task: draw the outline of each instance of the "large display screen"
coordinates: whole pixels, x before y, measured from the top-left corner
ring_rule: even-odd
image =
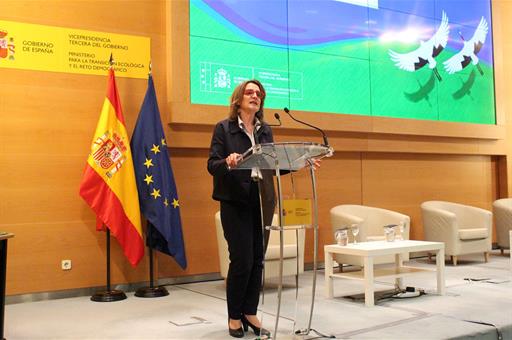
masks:
[[[236,85],[242,81],[255,78],[262,82],[267,92],[266,106],[274,108],[288,107],[292,110],[338,114],[348,114],[490,124],[495,124],[492,29],[490,0],[190,0],[190,80],[192,104],[228,105],[229,97]]]

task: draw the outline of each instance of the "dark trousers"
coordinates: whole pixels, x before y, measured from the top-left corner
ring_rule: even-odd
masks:
[[[221,218],[225,238],[228,244],[230,263],[226,285],[228,312],[229,318],[239,320],[243,314],[256,315],[261,287],[264,253],[264,248],[261,223],[261,215],[257,182],[253,182],[251,186],[249,204],[226,202],[221,202],[220,206]],[[268,241],[268,231],[264,238]]]

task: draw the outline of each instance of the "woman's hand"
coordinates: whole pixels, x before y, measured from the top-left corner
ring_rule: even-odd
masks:
[[[236,153],[232,153],[226,158],[226,162],[228,169],[230,169],[236,166],[241,159],[242,158],[241,154]]]

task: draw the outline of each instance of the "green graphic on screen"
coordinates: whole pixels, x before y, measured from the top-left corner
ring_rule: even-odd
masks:
[[[490,2],[465,0],[406,1],[392,0],[318,0],[312,1],[190,0],[190,59],[191,103],[197,104],[228,105],[229,96],[240,81],[255,78],[261,81],[267,91],[266,107],[278,109],[288,107],[292,110],[332,113],[490,124],[495,124],[493,57]]]

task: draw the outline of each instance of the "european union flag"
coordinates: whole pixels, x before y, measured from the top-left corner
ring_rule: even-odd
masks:
[[[148,87],[131,140],[131,147],[141,210],[148,222],[146,242],[148,246],[174,257],[178,264],[184,269],[187,265],[182,230],[178,195],[168,153],[156,97],[152,76],[150,75],[148,81]]]

